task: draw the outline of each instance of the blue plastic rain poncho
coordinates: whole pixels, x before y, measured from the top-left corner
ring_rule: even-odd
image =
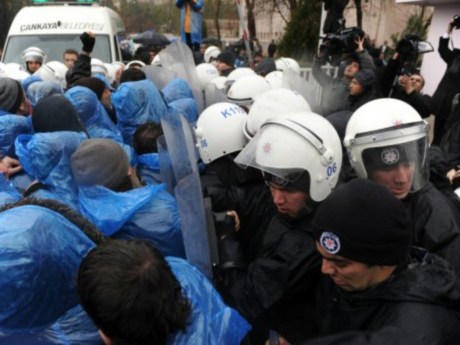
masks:
[[[79,186],[79,195],[80,209],[83,215],[93,222],[106,236],[125,239],[137,238],[150,240],[163,254],[181,257],[185,257],[185,251],[183,243],[179,213],[175,198],[168,193],[165,185],[150,185],[145,187],[138,188],[125,192],[115,192],[102,186]]]
[[[176,6],[181,9],[181,36],[183,43],[187,42],[186,37],[186,33],[190,33],[191,37],[192,44],[200,45],[202,41],[202,30],[203,12],[204,0],[196,0],[192,1],[184,0],[176,0]]]
[[[66,92],[65,95],[75,107],[81,120],[85,126],[91,138],[108,138],[116,141],[122,143],[123,139],[120,130],[114,125],[106,111],[94,92],[87,87],[75,86]]]
[[[6,179],[5,175],[4,174],[0,174],[0,207],[6,204],[18,201],[22,198],[22,194],[20,194],[12,181]]]
[[[112,139],[121,144],[123,148],[128,155],[130,162],[133,164],[135,157],[134,150],[123,142],[123,138],[121,132],[111,120],[104,107],[98,99],[96,94],[89,88],[80,86],[75,86],[66,92],[65,95],[75,107],[81,120],[85,126],[88,133],[91,138],[103,138]]]
[[[140,80],[142,81],[126,82],[121,84],[117,91],[113,94],[112,103],[116,110],[118,121],[117,125],[121,132],[125,143],[132,146],[134,133],[138,126],[147,122],[151,122],[160,123],[160,119],[167,110],[166,104],[156,86],[149,80]]]
[[[198,113],[197,104],[194,98],[184,98],[184,99],[180,99],[172,102],[168,104],[169,107],[178,113],[183,115],[185,117],[189,124],[193,126],[196,122],[198,118]]]
[[[192,91],[189,84],[185,79],[177,78],[170,81],[162,90],[163,95],[166,102],[169,103],[180,99],[187,98],[194,98]]]
[[[50,133],[38,133],[34,135],[20,135],[16,141],[16,152],[25,171],[46,186],[46,190],[40,190],[34,196],[42,198],[52,198],[62,202],[76,209],[78,208],[77,187],[72,174],[70,162],[70,157],[77,149],[80,143],[87,138],[84,133],[70,132],[52,132]]]
[[[73,311],[73,327],[62,327],[59,332],[54,331],[55,341],[40,342],[42,332],[62,324],[71,315],[64,316],[79,305],[76,287],[76,276],[81,261],[95,245],[80,229],[61,215],[42,206],[28,205],[6,210],[0,214],[0,343],[16,344],[15,339],[25,339],[30,332],[35,334],[34,342],[21,342],[25,344],[41,343],[46,344],[68,344],[65,340],[70,335],[65,332],[74,333],[77,338],[79,331],[96,336],[95,328],[84,313]]]
[[[158,153],[146,153],[148,154],[137,155],[137,172],[140,179],[147,184],[158,184],[162,183],[161,179],[160,168],[160,159]]]
[[[29,76],[22,81],[22,87],[25,93],[27,94],[27,92],[30,86],[35,83],[43,81],[43,80],[40,76],[32,74],[32,75]]]
[[[23,134],[32,134],[32,125],[29,117],[22,116],[18,115],[9,114],[7,115],[0,116],[0,154],[5,156],[16,157],[15,150],[15,141],[18,135]]]
[[[213,345],[217,344],[222,345],[235,345],[239,344],[251,327],[243,317],[235,310],[227,306],[207,278],[197,269],[185,261],[177,258],[167,257],[166,259],[175,275],[182,287],[184,295],[191,301],[192,307],[192,314],[190,318],[190,324],[187,328],[185,333],[179,332],[167,342],[171,345],[186,345],[190,344]]]
[[[47,96],[50,96],[56,94],[63,94],[64,92],[63,88],[58,82],[48,81],[40,81],[33,82],[27,89],[26,95],[30,102],[34,108],[38,101]]]
[[[196,101],[194,97],[191,89],[188,82],[183,79],[178,78],[174,79],[165,86],[162,91],[164,96],[165,101],[168,103],[168,107],[173,109],[184,116],[190,124],[194,125],[198,117],[198,109]]]
[[[16,157],[15,148],[15,139],[21,134],[28,134],[32,133],[32,125],[29,117],[9,114],[7,115],[0,116],[0,154],[5,156]],[[23,192],[30,184],[32,182],[32,178],[25,172],[20,172],[10,177],[10,180],[17,189],[19,191]]]

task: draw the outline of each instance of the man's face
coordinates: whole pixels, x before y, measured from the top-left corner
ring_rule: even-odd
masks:
[[[225,71],[231,68],[231,66],[230,66],[226,63],[222,61],[218,60],[216,60],[217,64],[216,65],[217,70],[220,72]]]
[[[276,205],[278,213],[292,217],[297,217],[304,208],[305,208],[308,197],[307,193],[301,191],[285,188],[275,184],[269,182],[269,186],[272,194],[274,204]]]
[[[317,241],[316,245],[318,251],[322,257],[322,263],[321,270],[323,274],[328,275],[339,288],[346,291],[360,291],[365,290],[381,282],[382,280],[382,266],[372,266],[345,258],[341,256],[329,254]]]
[[[346,66],[344,73],[344,77],[348,79],[352,79],[357,72],[359,71],[360,67],[359,63],[352,61],[354,62],[352,62]]]
[[[358,81],[356,78],[353,78],[349,86],[349,92],[351,96],[357,96],[363,93],[364,92],[364,88],[362,86]]]
[[[415,170],[415,162],[407,162],[405,163],[398,164],[387,169],[377,169],[369,173],[371,179],[378,183],[387,187],[394,196],[399,199],[404,199],[409,193],[411,189],[413,183],[413,179]]]
[[[34,73],[35,72],[41,67],[42,63],[38,61],[28,61],[27,64],[27,68],[30,73]]]
[[[200,47],[200,53],[204,55],[205,52],[207,48],[207,45],[205,44],[201,44]]]
[[[73,68],[74,64],[77,59],[77,55],[75,54],[70,53],[66,53],[65,55],[64,53],[64,64],[65,64],[67,68]]]
[[[415,74],[410,77],[410,82],[411,82],[413,86],[415,91],[419,92],[423,89],[424,83],[423,77],[420,75]]]

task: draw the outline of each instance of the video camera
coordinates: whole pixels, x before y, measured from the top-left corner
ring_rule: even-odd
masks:
[[[357,44],[355,41],[357,37],[361,38],[364,37],[364,31],[357,27],[352,27],[350,28],[346,28],[339,31],[335,34],[328,34],[322,38],[323,42],[320,46],[320,52],[326,56],[327,56],[330,62],[337,61],[344,54],[353,54],[357,48]]]
[[[453,18],[453,25],[455,29],[460,29],[460,15],[455,15]]]
[[[417,59],[419,54],[423,54],[425,53],[434,51],[433,46],[427,41],[422,40],[418,35],[414,34],[409,34],[396,43],[396,52],[398,52],[401,60],[406,63],[410,62],[411,63],[415,63]]]

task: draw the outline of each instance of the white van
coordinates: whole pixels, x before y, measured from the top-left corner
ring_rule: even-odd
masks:
[[[83,47],[79,37],[84,31],[90,31],[96,34],[96,43],[91,56],[105,62],[122,61],[120,42],[126,38],[125,28],[121,17],[112,9],[94,4],[82,4],[80,0],[68,1],[64,2],[55,0],[50,4],[43,0],[35,0],[36,5],[22,8],[17,14],[10,27],[3,51],[2,62],[7,63],[23,63],[21,55],[26,48],[33,46],[38,47],[47,53],[47,61],[62,61],[64,51],[70,47],[80,52]]]

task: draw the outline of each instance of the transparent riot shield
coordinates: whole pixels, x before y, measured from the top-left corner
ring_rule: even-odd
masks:
[[[177,78],[177,73],[174,71],[167,68],[163,68],[162,66],[158,66],[146,65],[142,69],[146,75],[147,79],[151,80],[156,86],[160,91],[172,80]]]
[[[164,115],[161,121],[168,154],[171,164],[174,177],[165,178],[172,182],[177,181],[173,189],[179,208],[181,219],[183,237],[187,259],[198,268],[210,279],[212,279],[212,272],[211,255],[206,223],[205,209],[198,169],[196,149],[192,131],[185,117],[174,109],[170,109],[168,113]],[[160,165],[162,163],[160,153]],[[164,146],[162,149],[164,155]]]
[[[159,53],[161,63],[163,68],[166,68],[177,73],[177,77],[187,80],[191,88],[198,107],[198,113],[201,113],[204,109],[204,105],[203,96],[196,71],[195,65],[192,52],[187,45],[180,41],[176,41],[168,46]]]
[[[292,69],[287,69],[283,71],[283,76],[282,81],[283,87],[290,89],[297,92],[303,96],[307,101],[312,109],[317,109],[319,105],[316,95],[317,91],[313,83],[306,80]]]
[[[204,91],[205,108],[206,108],[216,103],[224,102],[228,102],[227,98],[223,89],[219,89],[216,85],[212,83],[208,83],[205,88]]]

